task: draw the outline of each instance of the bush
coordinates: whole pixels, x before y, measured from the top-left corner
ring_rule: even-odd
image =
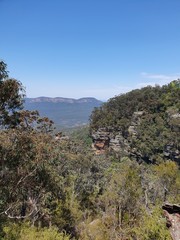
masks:
[[[4,228],[4,240],[67,240],[71,239],[67,235],[63,233],[59,233],[57,229],[53,227],[51,228],[39,228],[32,226],[31,226],[28,224],[22,224],[20,225],[16,224],[12,224],[5,227]]]

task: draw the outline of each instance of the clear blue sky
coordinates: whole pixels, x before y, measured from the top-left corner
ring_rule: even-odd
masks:
[[[176,78],[180,77],[180,0],[0,0],[0,59],[6,61],[11,76],[21,81],[26,88],[27,97],[47,96],[52,97],[58,96],[78,98],[91,96],[104,100],[129,90],[150,84],[165,84]]]

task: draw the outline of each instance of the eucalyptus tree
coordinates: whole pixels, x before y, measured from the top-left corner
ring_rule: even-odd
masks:
[[[4,129],[5,128],[13,127],[17,125],[18,124],[17,117],[17,111],[22,109],[23,107],[23,101],[25,94],[24,87],[23,87],[21,82],[13,78],[10,78],[8,74],[6,62],[5,64],[3,61],[0,61],[0,127]]]

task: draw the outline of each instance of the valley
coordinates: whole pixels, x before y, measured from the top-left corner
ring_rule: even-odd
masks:
[[[36,110],[40,113],[41,116],[45,116],[54,121],[55,126],[59,130],[71,128],[75,128],[81,126],[87,125],[89,121],[89,118],[93,109],[102,105],[103,102],[94,98],[82,98],[78,99],[66,98],[57,97],[59,98],[39,97],[37,98],[26,98],[25,101],[24,108],[31,111]]]

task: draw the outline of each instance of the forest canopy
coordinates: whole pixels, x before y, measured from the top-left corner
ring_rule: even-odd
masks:
[[[110,128],[114,133],[114,137],[119,133],[122,137],[124,142],[128,143],[131,153],[133,148],[136,155],[138,155],[147,162],[156,162],[165,159],[169,159],[174,160],[180,163],[180,146],[179,148],[180,138],[180,79],[173,81],[167,85],[154,87],[148,86],[141,89],[137,89],[127,93],[112,98],[107,102],[103,104],[100,108],[96,108],[92,113],[90,120],[90,128],[91,132],[95,132],[103,128],[108,132]]]
[[[176,162],[168,160],[149,165],[144,162],[140,164],[136,161],[126,156],[121,156],[108,152],[97,156],[92,150],[87,128],[82,129],[64,140],[56,139],[53,133],[53,122],[47,118],[41,118],[37,111],[25,111],[23,107],[24,89],[21,83],[15,79],[9,79],[5,62],[0,62],[0,190],[0,239],[7,240],[41,239],[64,240],[72,239],[87,240],[123,240],[127,239],[140,240],[167,240],[171,239],[162,210],[162,204],[166,201],[177,204],[180,200],[180,177],[179,168]],[[179,109],[179,79],[166,86],[153,88],[149,87],[119,96],[111,99],[100,108],[93,111],[90,123],[91,129],[97,129],[102,126],[112,126],[116,129],[120,128],[125,136],[133,112],[142,110],[148,112],[148,117],[153,124],[158,123],[165,129],[170,126],[174,139],[176,138],[175,130],[178,124],[173,118],[167,122],[165,116],[169,114],[176,114]],[[153,132],[151,138],[154,147],[155,144]],[[145,117],[143,125],[147,121]],[[167,135],[172,134],[168,130]],[[156,115],[159,114],[159,121]]]

